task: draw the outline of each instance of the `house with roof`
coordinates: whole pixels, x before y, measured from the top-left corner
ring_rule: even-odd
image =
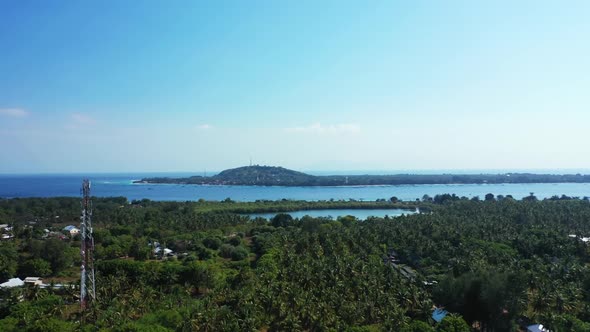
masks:
[[[44,283],[42,283],[42,279],[39,277],[26,277],[24,281],[24,284],[28,286],[40,286]]]
[[[434,308],[434,309],[431,316],[433,320],[439,323],[448,315],[448,312],[445,310],[441,308]]]
[[[590,237],[579,236],[575,234],[569,234],[568,237],[578,239],[583,242],[586,243],[590,242]]]
[[[551,331],[547,329],[541,324],[535,324],[527,326],[527,332],[551,332]]]
[[[63,228],[64,233],[65,232],[67,232],[72,236],[79,234],[80,230],[76,227],[72,225],[69,225]]]
[[[0,224],[0,239],[3,240],[8,240],[14,237],[12,233],[10,232],[12,231],[12,227],[7,224]]]
[[[0,284],[0,288],[8,288],[19,287],[24,285],[24,281],[19,278],[12,278],[5,282]]]
[[[162,249],[161,247],[158,247],[154,249],[154,254],[158,255],[171,256],[173,255],[173,251],[171,249],[167,248]]]

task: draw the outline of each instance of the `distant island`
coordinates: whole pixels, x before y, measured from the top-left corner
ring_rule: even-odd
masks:
[[[590,183],[590,175],[574,174],[543,174],[521,173],[489,174],[404,174],[386,175],[338,175],[316,176],[280,167],[255,165],[241,167],[225,170],[214,176],[194,176],[182,178],[158,177],[141,179],[133,183],[216,185],[245,185],[268,186],[350,186],[373,185],[406,185],[429,184],[487,184],[514,183]]]

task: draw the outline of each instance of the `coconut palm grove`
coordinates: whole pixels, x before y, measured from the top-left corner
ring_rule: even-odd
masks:
[[[85,311],[80,310],[79,294],[80,236],[63,229],[79,220],[80,200],[75,198],[0,199],[0,219],[9,225],[2,232],[11,238],[0,241],[0,279],[42,277],[43,286],[1,287],[0,331],[417,331],[517,331],[539,322],[553,331],[587,331],[590,327],[590,249],[587,236],[590,232],[590,203],[587,198],[555,197],[539,200],[533,195],[522,200],[489,194],[484,199],[439,195],[409,202],[399,201],[394,197],[373,202],[336,201],[312,202],[283,200],[244,203],[231,201],[163,202],[141,200],[128,202],[125,198],[93,198],[97,295]],[[292,219],[289,210],[345,207],[356,208],[394,208],[421,211],[400,216],[359,220],[352,216]],[[251,219],[244,213],[281,210],[271,219]]]

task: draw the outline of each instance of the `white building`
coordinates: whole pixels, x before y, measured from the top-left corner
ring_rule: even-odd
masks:
[[[164,248],[163,251],[163,254],[166,256],[172,255],[173,253],[173,251],[172,250],[168,248]],[[158,247],[154,249],[154,254],[160,254],[162,251],[162,249],[159,247]]]
[[[79,234],[80,230],[76,227],[72,225],[67,225],[69,226],[64,227],[63,231],[69,232],[70,235],[73,236],[77,234]]]
[[[536,324],[528,326],[527,327],[527,332],[552,332],[544,327],[542,324]]]
[[[24,279],[24,284],[28,285],[37,286],[41,286],[42,284],[42,279],[39,277],[28,277]]]
[[[18,278],[11,278],[13,279],[9,279],[8,281],[1,284],[0,283],[0,288],[8,288],[19,287],[24,285],[24,281]]]

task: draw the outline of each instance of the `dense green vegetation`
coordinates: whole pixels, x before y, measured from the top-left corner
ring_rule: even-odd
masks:
[[[80,314],[76,287],[46,288],[27,287],[3,290],[0,295],[0,331],[67,331],[71,330],[160,331],[339,331],[470,331],[474,329],[489,331],[515,331],[519,322],[540,322],[554,331],[590,331],[590,246],[580,238],[590,236],[590,202],[563,196],[541,201],[532,196],[520,201],[489,194],[483,200],[460,198],[451,194],[425,198],[423,202],[295,202],[291,201],[236,203],[229,200],[222,202],[155,202],[147,200],[128,202],[123,198],[94,198],[94,212],[98,286],[97,299],[86,312]],[[12,225],[14,238],[0,242],[0,282],[14,276],[45,276],[45,282],[76,283],[79,275],[78,239],[69,235],[63,240],[47,234],[46,229],[59,232],[65,225],[79,223],[79,200],[72,198],[0,200],[0,223]],[[268,221],[261,219],[251,220],[234,212],[259,212],[265,209],[291,210],[303,207],[414,207],[417,203],[428,212],[389,219],[377,218],[361,221],[349,216],[333,220],[322,218],[294,219],[283,213]],[[452,313],[439,324],[431,319],[432,305],[443,306]],[[156,241],[177,254],[169,257],[154,256],[153,245]]]
[[[263,166],[248,166],[225,170],[218,174],[210,177],[202,176],[194,176],[186,178],[171,178],[167,177],[153,178],[144,178],[136,183],[161,183],[194,184],[233,185],[287,186],[344,186],[367,185],[392,185],[415,184],[473,184],[496,183],[590,183],[590,175],[572,174],[541,174],[519,173],[495,174],[439,174],[435,175],[419,174],[373,175],[343,175],[315,176],[279,167]]]

